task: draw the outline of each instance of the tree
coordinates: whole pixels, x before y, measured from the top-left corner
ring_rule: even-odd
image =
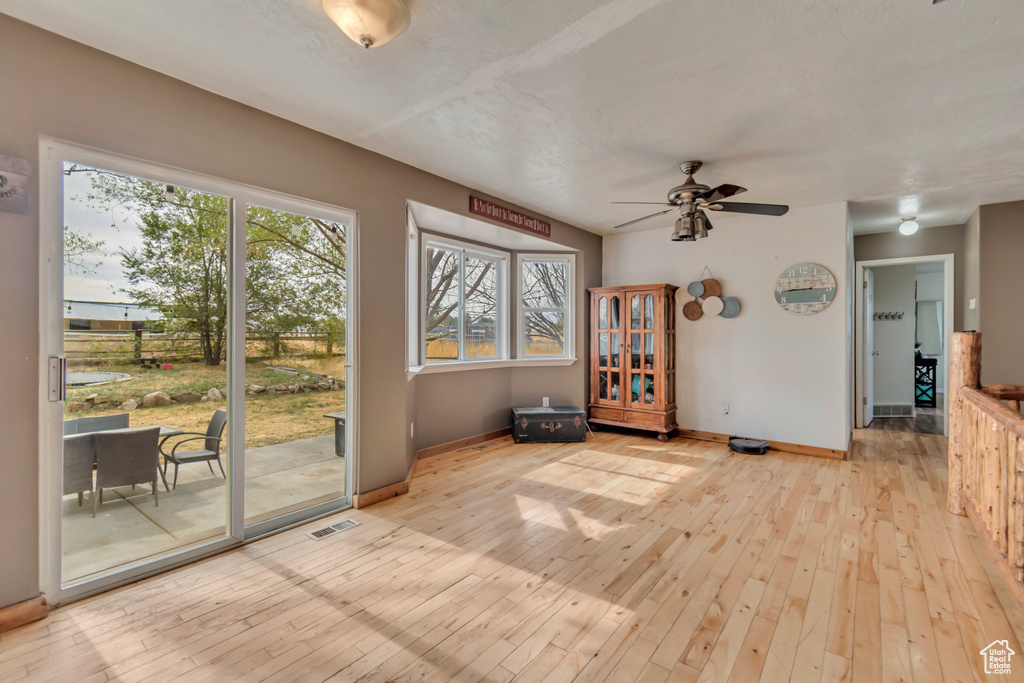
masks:
[[[461,252],[440,248],[428,247],[426,258],[426,312],[425,343],[447,338],[458,338],[459,289],[462,284],[459,276]],[[493,261],[466,256],[464,297],[465,323],[467,328],[487,318],[493,318],[496,310],[496,288],[494,282],[495,265]]]
[[[103,249],[105,242],[101,240],[92,240],[91,234],[78,232],[70,226],[65,225],[63,232],[64,254],[64,268],[69,273],[78,273],[83,274],[91,272],[102,263],[98,261],[94,264],[89,264],[86,257],[90,254],[103,255],[107,252]]]
[[[568,269],[564,262],[533,261],[525,263],[522,274],[522,295],[523,305],[526,310],[525,323],[527,335],[550,340],[563,346],[565,322],[563,314],[549,309],[566,310],[565,299],[567,288],[566,278]]]
[[[216,366],[226,355],[228,256],[228,198],[95,169],[69,166],[65,172],[89,172],[92,190],[86,199],[95,206],[113,211],[118,206],[136,222],[143,246],[120,249],[119,253],[128,287],[121,290],[137,304],[161,311],[171,332],[197,336],[204,362]],[[334,334],[337,339],[338,321],[345,316],[345,226],[336,223],[250,205],[247,210],[246,239],[246,307],[247,335],[266,339],[270,352],[277,357],[286,350],[282,337],[290,333]]]

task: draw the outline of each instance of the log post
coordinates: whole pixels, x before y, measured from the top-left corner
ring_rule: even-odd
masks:
[[[950,354],[950,367],[948,388],[949,406],[948,475],[948,489],[947,508],[949,512],[961,516],[966,514],[962,504],[964,429],[963,399],[960,395],[960,389],[965,386],[976,389],[980,388],[981,360],[981,333],[975,332],[953,333]]]

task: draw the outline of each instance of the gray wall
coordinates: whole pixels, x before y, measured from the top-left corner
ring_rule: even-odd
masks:
[[[964,226],[963,243],[964,262],[963,275],[963,327],[957,327],[957,331],[980,331],[980,308],[981,302],[979,296],[980,283],[979,275],[980,225],[980,208],[973,213]],[[976,308],[970,309],[970,299],[976,299]]]
[[[945,254],[954,253],[954,332],[965,329],[964,309],[966,302],[964,291],[966,274],[970,272],[970,256],[965,251],[964,226],[953,225],[921,229],[912,236],[905,236],[897,232],[880,233],[855,236],[854,241],[855,259],[859,261]]]
[[[1024,385],[1024,315],[1021,310],[1024,299],[1024,201],[980,206],[979,295],[979,328],[982,333],[982,384],[1008,383]]]
[[[496,428],[511,401],[528,400],[539,391],[581,402],[586,382],[586,354],[572,367],[461,373],[434,377],[413,387],[406,378],[405,300],[406,200],[410,199],[468,215],[467,188],[0,15],[0,63],[18,66],[0,70],[0,91],[4,98],[0,153],[29,160],[37,170],[39,136],[51,137],[357,210],[360,216],[359,322],[360,422],[359,490],[366,491],[403,480],[415,447],[433,444],[409,437],[408,422],[414,414],[419,425],[437,425],[429,437],[444,442]],[[0,340],[0,355],[5,361],[5,386],[0,401],[4,437],[0,445],[3,475],[0,479],[0,546],[4,552],[0,586],[0,607],[38,595],[38,390],[39,212],[34,200],[29,214],[0,213],[4,247],[0,252],[0,318],[9,323]],[[585,287],[600,282],[601,238],[552,219],[551,240],[581,249],[578,301],[585,301]],[[38,197],[38,171],[30,191]]]
[[[916,271],[914,265],[898,265],[873,268],[874,276],[874,311],[879,312],[903,312],[904,318],[897,320],[873,320],[873,348],[878,354],[874,361],[874,403],[882,405],[914,405],[914,344],[915,330],[914,315]]]

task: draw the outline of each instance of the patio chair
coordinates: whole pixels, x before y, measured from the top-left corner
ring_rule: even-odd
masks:
[[[167,487],[166,474],[168,463],[173,463],[175,467],[174,480],[172,488],[176,488],[179,465],[195,462],[206,461],[212,474],[216,474],[212,468],[212,461],[216,460],[225,480],[226,476],[220,458],[220,450],[227,419],[227,414],[225,410],[218,408],[212,416],[205,434],[195,433],[183,433],[187,438],[177,442],[169,454],[161,449],[164,459],[162,474],[164,480],[165,488]],[[179,452],[179,448],[184,444],[196,441],[203,441],[203,448],[199,450],[183,451]]]
[[[93,488],[93,472],[95,457],[94,439],[92,434],[68,435],[63,440],[63,495],[77,493],[79,507],[83,505],[83,493],[88,490],[93,498],[95,494]]]
[[[130,417],[128,412],[117,414],[77,418],[77,430],[75,433],[81,434],[128,428]]]
[[[96,493],[93,497],[93,515],[95,516],[97,500],[102,504],[102,493],[104,488],[148,483],[152,484],[155,504],[159,505],[157,484],[160,474],[158,452],[159,426],[114,430],[95,433],[91,435],[95,442],[96,456]]]

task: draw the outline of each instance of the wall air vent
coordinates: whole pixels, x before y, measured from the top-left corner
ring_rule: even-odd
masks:
[[[316,541],[322,540],[322,539],[358,525],[360,524],[350,518],[336,524],[312,531],[307,533],[307,536]]]

